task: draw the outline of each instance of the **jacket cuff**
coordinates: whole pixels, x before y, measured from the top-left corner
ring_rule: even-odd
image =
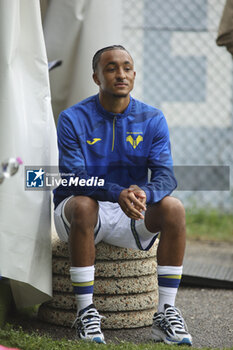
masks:
[[[113,202],[118,202],[119,196],[122,190],[126,189],[125,188],[116,184],[114,184],[114,186],[113,184],[109,190],[108,190],[110,198],[110,201]]]

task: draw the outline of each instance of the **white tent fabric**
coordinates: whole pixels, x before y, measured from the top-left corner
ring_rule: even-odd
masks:
[[[92,58],[95,52],[102,47],[114,44],[122,44],[121,4],[121,0],[49,0],[43,23],[46,47],[49,60],[61,59],[64,63],[57,71],[51,72],[51,86],[53,110],[56,118],[62,110],[93,94],[97,93],[97,88],[92,79],[92,70],[91,66]]]
[[[23,0],[0,0],[0,157],[0,162],[7,158],[20,156],[26,166],[56,165],[57,159],[56,133],[51,106],[47,54],[50,60],[63,59],[63,66],[51,73],[53,104],[56,116],[65,108],[98,91],[92,80],[91,60],[96,50],[104,46],[121,43],[121,0],[51,0],[47,2],[43,0],[44,30],[43,34],[39,1]],[[52,288],[51,277],[51,236],[50,195],[49,191],[26,191],[24,168],[22,165],[19,172],[13,177],[3,182],[0,187],[0,275],[9,279],[17,307],[24,307],[40,303],[48,299],[51,295]],[[46,41],[47,53],[45,49],[44,36]]]
[[[23,0],[0,0],[0,128],[0,162],[9,157],[20,156],[26,166],[56,164],[57,158],[56,131],[51,106],[47,59],[41,20],[39,1]],[[0,275],[10,279],[13,294],[17,306],[22,307],[37,304],[49,299],[52,290],[51,281],[51,244],[50,193],[46,191],[24,191],[25,184],[24,167],[23,165],[15,176],[4,181],[0,188]]]

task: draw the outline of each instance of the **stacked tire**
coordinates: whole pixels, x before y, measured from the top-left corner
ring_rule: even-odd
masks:
[[[149,252],[138,251],[131,249],[127,249],[109,245],[102,242],[96,246],[95,280],[94,289],[94,303],[101,315],[106,316],[102,323],[102,329],[113,329],[142,327],[151,325],[154,312],[156,311],[157,299],[156,254],[157,246],[156,242]],[[55,324],[66,326],[71,326],[76,316],[76,301],[72,289],[69,273],[70,264],[67,244],[56,238],[53,241],[53,299],[43,304],[39,310],[39,319]]]

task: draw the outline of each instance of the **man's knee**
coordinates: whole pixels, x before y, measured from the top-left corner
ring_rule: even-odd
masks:
[[[71,225],[77,225],[89,223],[91,226],[95,225],[97,221],[98,211],[98,205],[97,201],[89,197],[85,196],[75,196],[70,199],[67,203],[65,207],[65,215]]]
[[[169,197],[170,196],[163,198],[163,200],[161,202],[161,206],[162,210],[167,218],[172,219],[170,220],[177,218],[181,219],[185,219],[185,210],[183,205],[181,201],[178,199],[174,197]]]
[[[147,211],[146,215],[146,219],[145,221],[147,229],[152,232],[156,232],[154,230],[160,231],[169,226],[174,226],[174,228],[178,226],[181,227],[185,227],[185,210],[183,205],[181,201],[173,197],[168,196],[163,198],[160,202],[150,206]]]

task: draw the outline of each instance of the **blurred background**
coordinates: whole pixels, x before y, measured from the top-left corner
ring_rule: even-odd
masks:
[[[233,160],[232,105],[232,56],[222,47],[215,45],[220,21],[226,0],[181,0],[177,2],[173,0],[140,0],[136,2],[132,0],[123,1],[123,29],[124,41],[135,59],[137,71],[137,80],[135,95],[147,103],[162,109],[167,119],[170,130],[173,157],[175,165],[231,165]],[[223,191],[178,191],[174,194],[179,197],[185,202],[186,206],[218,207],[228,211],[232,208],[232,193]]]

